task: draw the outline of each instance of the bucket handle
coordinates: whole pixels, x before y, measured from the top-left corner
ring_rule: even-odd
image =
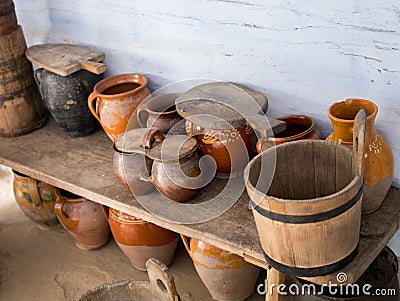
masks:
[[[94,92],[93,92],[89,95],[88,100],[88,105],[89,109],[93,115],[100,123],[101,125],[101,121],[97,111],[98,105],[97,107],[98,94]],[[95,108],[96,106],[96,110]]]
[[[365,141],[366,119],[366,114],[365,110],[361,109],[357,114],[355,118],[353,130],[353,171],[355,175],[359,175],[363,182],[364,172],[364,168],[365,146]]]
[[[167,298],[162,300],[174,301],[178,301],[179,300],[175,285],[175,283],[171,273],[166,265],[157,259],[151,257],[146,263],[146,268],[148,272],[150,283],[154,288],[166,297]]]

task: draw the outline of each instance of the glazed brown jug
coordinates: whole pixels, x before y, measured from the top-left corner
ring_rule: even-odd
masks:
[[[245,299],[253,293],[256,282],[261,269],[247,262],[241,257],[193,238],[188,238],[181,235],[184,244],[194,264],[196,271],[208,290],[214,300],[223,301],[240,301]]]
[[[183,119],[177,112],[175,105],[175,101],[182,93],[168,93],[160,95],[154,97],[150,96],[143,101],[138,107],[137,112],[138,121],[141,127],[146,128],[157,129],[165,134],[176,124]]]
[[[270,147],[284,143],[298,140],[311,139],[321,139],[321,135],[316,127],[313,119],[307,116],[301,115],[290,115],[277,118],[277,119],[286,122],[286,129],[272,137],[262,137],[257,143],[256,147],[259,154],[264,150]]]
[[[156,187],[150,182],[142,179],[150,177],[153,161],[144,154],[144,148],[142,145],[143,136],[148,134],[149,129],[145,128],[140,128],[136,129],[130,130],[118,138],[114,144],[113,169],[115,177],[126,189],[135,195],[146,195],[153,191]]]
[[[108,242],[110,234],[110,230],[106,219],[99,204],[93,202],[64,190],[58,189],[56,191],[57,200],[54,209],[61,224],[75,239],[77,247],[83,250],[90,250],[99,248]]]
[[[168,265],[172,262],[177,244],[179,240],[179,236],[178,234],[127,214],[115,209],[102,206],[105,215],[108,220],[113,236],[118,245],[122,251],[128,258],[136,269],[146,271],[146,261],[151,258],[155,258]]]
[[[13,171],[14,175],[13,188],[15,199],[18,205],[27,217],[36,223],[37,223],[39,228],[45,230],[50,229],[59,225],[57,217],[54,211],[54,205],[56,201],[56,189],[55,187],[22,174],[16,171]]]
[[[372,101],[364,99],[349,98],[344,101],[335,103],[330,106],[328,110],[328,114],[333,126],[333,133],[325,139],[339,143],[352,148],[352,136],[355,116],[360,109],[364,109],[367,115],[366,130],[366,153],[364,167],[364,190],[362,207],[363,213],[368,213],[374,211],[380,206],[386,195],[392,183],[394,170],[394,160],[392,151],[390,146],[380,133],[375,129],[374,124],[377,114],[378,108]]]
[[[147,78],[139,74],[121,74],[105,78],[98,82],[94,87],[93,91],[89,96],[88,101],[88,105],[91,112],[97,119],[110,139],[114,141],[123,133],[127,130],[139,127],[136,116],[133,114],[140,102],[144,100],[150,93],[147,87]]]

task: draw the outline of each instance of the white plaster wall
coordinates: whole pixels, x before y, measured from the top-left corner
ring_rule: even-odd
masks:
[[[106,53],[106,63],[109,68],[107,75],[131,72],[144,73],[149,79],[152,90],[175,81],[201,77],[244,83],[268,96],[270,100],[270,116],[275,117],[295,113],[311,115],[315,120],[325,137],[332,129],[326,114],[328,106],[347,97],[360,97],[373,100],[379,108],[376,126],[391,143],[396,161],[394,185],[400,186],[400,143],[399,139],[400,117],[400,0],[338,0],[334,1],[282,0],[267,1],[259,0],[150,0],[146,1],[128,0],[15,0],[19,20],[24,29],[28,45],[46,42],[61,42],[85,45],[98,48]]]

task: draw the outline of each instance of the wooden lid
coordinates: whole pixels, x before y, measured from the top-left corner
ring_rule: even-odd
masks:
[[[168,162],[178,161],[180,159],[191,156],[197,148],[197,141],[196,139],[186,135],[167,135],[161,143],[155,143],[150,149],[146,149],[146,155],[150,158],[157,161]]]
[[[144,136],[148,133],[150,129],[148,128],[138,128],[136,129],[130,130],[119,136],[115,142],[115,145],[116,149],[122,152],[132,153],[137,152],[144,153],[144,148],[142,145],[142,141]]]
[[[100,62],[104,60],[105,56],[103,52],[85,47],[76,45],[62,44],[42,44],[40,45],[36,45],[29,47],[26,51],[26,56],[30,61],[38,66],[62,76],[66,76],[78,71],[84,69],[93,73],[98,74],[104,73],[107,69],[106,65]]]
[[[183,117],[196,125],[206,128],[219,129],[223,130],[227,129],[243,127],[247,124],[246,118],[254,115],[260,113],[261,109],[259,104],[247,93],[243,90],[235,85],[224,82],[214,82],[197,86],[182,94],[176,101],[176,107],[179,114]]]

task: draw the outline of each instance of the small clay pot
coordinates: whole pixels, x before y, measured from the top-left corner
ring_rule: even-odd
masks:
[[[107,220],[105,218],[100,205],[96,203],[63,190],[57,188],[56,192],[57,200],[54,209],[61,224],[75,239],[77,247],[83,250],[90,250],[99,248],[107,243],[110,235],[110,231]]]
[[[136,269],[146,271],[146,261],[151,258],[155,258],[168,265],[172,262],[175,250],[179,240],[179,235],[176,233],[153,224],[134,217],[120,211],[102,206],[103,211],[108,221],[114,238],[121,250],[128,258]]]
[[[183,119],[177,112],[175,105],[175,101],[182,93],[168,93],[154,97],[150,96],[143,101],[138,107],[137,111],[137,115],[140,126],[144,128],[157,129],[165,134],[176,124]]]
[[[51,229],[59,225],[57,217],[54,211],[54,205],[56,201],[56,187],[50,185],[32,178],[24,175],[16,171],[13,171],[14,175],[13,188],[15,199],[18,205],[27,217],[38,224],[39,228],[43,230]]]
[[[139,74],[120,74],[103,79],[94,86],[93,92],[89,95],[88,104],[90,110],[100,123],[108,136],[113,142],[117,139],[119,135],[130,129],[138,128],[139,126],[137,119],[136,114],[133,115],[137,107],[150,93],[147,87],[147,78]]]
[[[241,301],[245,299],[253,293],[256,282],[261,269],[247,262],[241,257],[208,244],[198,240],[181,235],[184,244],[194,264],[196,271],[208,290],[214,300],[223,301]]]
[[[102,79],[102,75],[98,75],[85,70],[81,70],[66,76],[61,76],[47,70],[40,68],[35,71],[34,74],[37,81],[44,100],[48,109],[55,120],[66,132],[71,138],[87,136],[95,132],[98,128],[98,122],[89,110],[87,103],[87,99],[96,83]]]
[[[151,172],[153,161],[143,153],[145,148],[141,145],[143,136],[147,134],[149,130],[146,128],[141,128],[128,131],[124,135],[119,137],[114,144],[113,170],[116,178],[128,190],[135,195],[146,195],[153,191],[155,187],[151,182],[142,180],[148,178]],[[130,151],[127,150],[130,146]],[[132,147],[134,144],[135,148]],[[141,152],[138,150],[142,149]]]
[[[185,135],[176,135],[168,136],[164,139],[161,131],[157,130],[152,130],[145,137],[143,144],[148,151],[147,154],[153,161],[151,176],[144,180],[152,182],[159,192],[171,200],[178,202],[186,202],[196,194],[202,182],[201,172],[199,166],[199,157],[196,152],[197,144],[197,140]],[[154,148],[154,141],[162,141],[162,143],[158,143]]]
[[[288,142],[307,139],[314,139],[318,140],[321,139],[321,135],[316,127],[313,119],[307,116],[299,115],[290,115],[277,118],[277,119],[286,122],[286,129],[272,137],[262,137],[257,143],[256,147],[259,154],[266,149],[273,146]]]

